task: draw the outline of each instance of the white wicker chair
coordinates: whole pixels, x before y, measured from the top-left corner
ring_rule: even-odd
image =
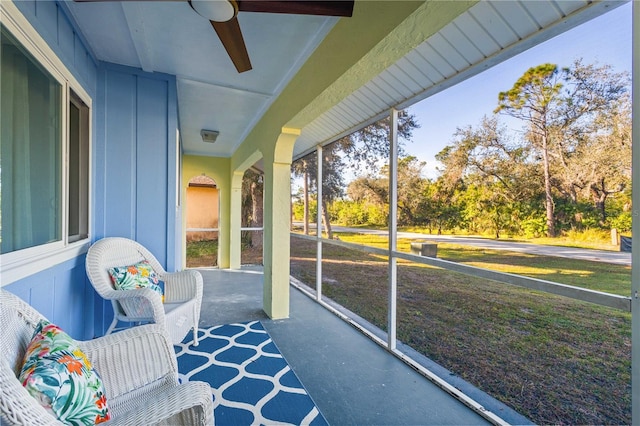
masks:
[[[86,259],[86,271],[90,281],[100,296],[112,302],[114,313],[114,318],[106,333],[109,334],[116,329],[118,321],[142,323],[151,321],[166,326],[173,344],[180,343],[191,329],[193,329],[193,345],[198,346],[198,329],[203,291],[203,281],[200,272],[189,270],[172,273],[167,273],[154,256],[145,247],[133,240],[117,237],[110,237],[99,240],[90,247]],[[109,268],[132,265],[143,260],[148,261],[160,280],[164,281],[164,304],[159,294],[149,288],[123,291],[116,290],[108,272]],[[136,312],[135,316],[126,314]]]
[[[76,342],[91,362],[103,381],[111,418],[108,424],[131,425],[163,424],[174,425],[213,425],[213,405],[211,389],[207,383],[194,381],[179,384],[176,357],[165,328],[155,324],[133,328],[94,340]],[[62,424],[41,406],[26,390],[17,379],[26,348],[32,337],[36,323],[45,318],[29,305],[11,293],[0,289],[0,367],[0,425],[58,425]]]

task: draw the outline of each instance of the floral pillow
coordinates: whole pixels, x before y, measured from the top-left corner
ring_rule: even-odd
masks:
[[[42,319],[37,326],[31,341],[27,347],[19,379],[28,392],[32,396],[48,411],[65,424],[84,425],[91,425],[105,422],[110,419],[110,415],[102,381],[86,356],[68,335],[57,326]]]
[[[130,290],[148,287],[156,291],[161,295],[164,295],[158,278],[148,261],[143,261],[133,265],[109,268],[109,273],[116,289],[121,290]]]

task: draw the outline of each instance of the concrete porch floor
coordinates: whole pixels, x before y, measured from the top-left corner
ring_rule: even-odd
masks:
[[[329,423],[333,425],[467,425],[488,424],[487,420],[437,386],[347,323],[295,288],[291,287],[290,319],[270,320],[262,310],[262,268],[248,267],[240,271],[212,269],[200,269],[204,280],[204,297],[200,325],[205,326],[260,320],[281,352]],[[530,423],[521,417],[506,419],[509,423]],[[504,419],[504,413],[489,408]]]

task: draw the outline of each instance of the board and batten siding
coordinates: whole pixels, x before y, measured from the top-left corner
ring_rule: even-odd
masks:
[[[126,237],[137,241],[150,250],[162,265],[169,271],[176,270],[176,232],[181,226],[176,219],[177,153],[176,145],[177,113],[177,99],[175,77],[156,73],[151,74],[135,69],[112,64],[103,64],[98,73],[98,86],[97,103],[100,107],[95,122],[97,136],[94,146],[94,240],[106,237]],[[111,304],[99,300],[96,306],[97,330],[105,331],[111,320]]]

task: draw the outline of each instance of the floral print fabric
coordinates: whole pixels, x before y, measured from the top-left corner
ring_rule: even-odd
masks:
[[[72,338],[57,326],[42,319],[37,326],[32,339],[27,348],[22,369],[19,378],[25,388],[44,408],[55,416],[63,423],[73,425],[90,425],[104,422],[110,419],[103,383],[86,356],[74,342]]]
[[[130,290],[148,287],[156,291],[161,295],[163,294],[162,288],[160,287],[158,278],[155,272],[147,261],[143,261],[133,265],[109,268],[109,273],[116,289],[121,290]]]

